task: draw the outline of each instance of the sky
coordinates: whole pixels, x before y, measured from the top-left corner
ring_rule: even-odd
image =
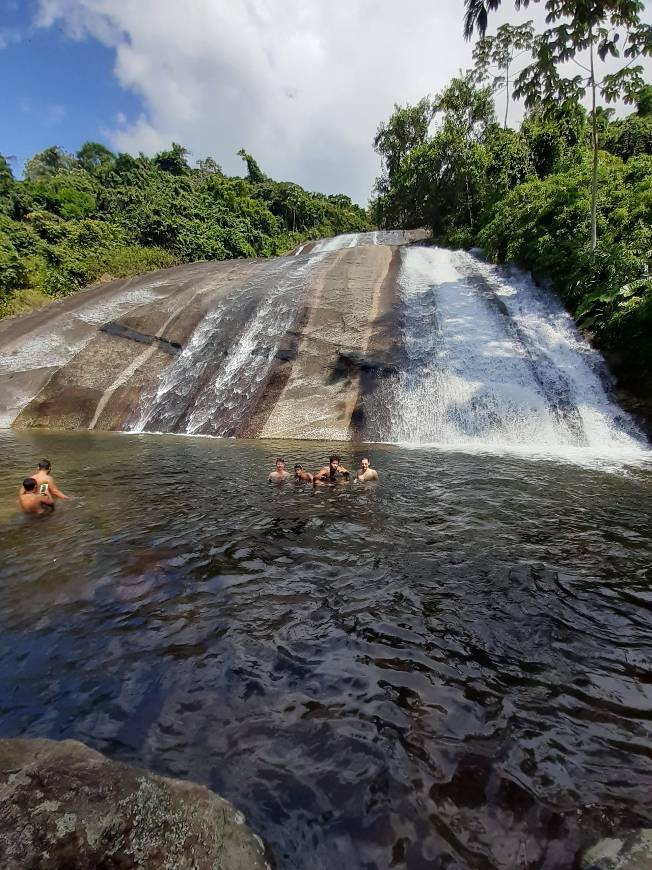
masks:
[[[297,0],[0,0],[0,153],[12,156],[16,175],[29,156],[54,143],[74,153],[85,140],[101,141],[113,150],[152,154],[176,141],[190,149],[192,161],[212,155],[228,174],[245,174],[236,152],[242,147],[252,153],[265,173],[276,179],[296,181],[307,189],[347,194],[364,206],[381,165],[371,145],[378,124],[389,117],[395,104],[413,103],[442,89],[452,77],[471,65],[472,46],[462,38],[463,0]],[[490,21],[490,30],[505,21],[544,20],[540,4],[516,14],[513,3],[504,0],[502,9]],[[523,110],[517,103],[509,113],[517,122]],[[652,64],[645,62],[649,81]]]

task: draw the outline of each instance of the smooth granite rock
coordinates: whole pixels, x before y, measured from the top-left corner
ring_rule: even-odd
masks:
[[[201,785],[162,777],[110,760],[73,739],[59,742],[41,739],[0,739],[0,867],[4,870],[110,870],[140,868],[152,870],[256,870],[266,868],[262,841],[246,827],[243,815],[228,802]]]

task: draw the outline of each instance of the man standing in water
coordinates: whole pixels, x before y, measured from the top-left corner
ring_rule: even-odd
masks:
[[[369,466],[369,457],[363,457],[361,460],[361,467],[358,472],[356,480],[360,481],[377,481],[379,478],[377,471]]]
[[[38,471],[31,476],[36,482],[40,495],[50,495],[52,499],[71,500],[71,498],[63,493],[56,485],[53,477],[51,474],[51,463],[46,459],[42,459],[38,464]],[[54,501],[51,505],[54,506]]]
[[[329,465],[322,468],[313,476],[313,483],[324,482],[334,482],[342,478],[348,479],[350,475],[349,471],[345,467],[340,464],[340,459],[339,455],[331,455],[329,459]]]
[[[294,467],[295,476],[295,480],[299,482],[313,482],[313,475],[308,472],[304,471],[301,465],[297,463]]]
[[[285,468],[285,463],[284,459],[280,457],[276,459],[275,470],[271,472],[268,477],[268,481],[276,483],[283,482],[288,479],[290,475]]]
[[[19,504],[22,511],[29,514],[41,515],[45,513],[45,507],[54,509],[54,502],[52,497],[48,494],[40,494],[38,488],[37,482],[34,477],[24,479],[18,498]]]

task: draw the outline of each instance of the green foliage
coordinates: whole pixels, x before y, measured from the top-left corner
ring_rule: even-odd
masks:
[[[248,171],[248,180],[253,183],[260,183],[266,181],[267,177],[260,169],[255,159],[242,148],[237,153],[246,163]]]
[[[0,315],[16,312],[55,296],[65,295],[90,283],[190,261],[284,254],[302,241],[343,232],[362,231],[371,228],[365,212],[344,195],[326,196],[306,191],[294,183],[275,182],[264,175],[251,155],[241,152],[248,166],[248,178],[226,178],[213,158],[202,159],[194,169],[188,164],[188,150],[176,143],[152,158],[113,153],[100,143],[86,142],[73,157],[58,147],[47,148],[26,162],[24,181],[16,181],[7,160],[0,156]]]
[[[498,67],[499,74],[493,76],[492,87],[495,92],[505,89],[505,104],[504,127],[507,128],[508,112],[510,101],[510,66],[516,58],[531,48],[534,35],[534,28],[531,20],[519,25],[505,24],[498,28],[495,36],[484,36],[477,42],[473,52],[475,77],[481,82],[489,78],[489,72],[492,67]]]
[[[480,245],[491,260],[517,263],[553,285],[580,324],[592,333],[598,346],[617,350],[634,365],[652,365],[652,155],[650,145],[651,118],[638,110],[625,119],[613,120],[610,111],[596,113],[605,150],[598,152],[596,218],[599,238],[595,250],[591,250],[592,150],[585,110],[575,102],[564,103],[545,113],[538,105],[528,112],[519,132],[498,128],[479,91],[469,80],[456,79],[436,101],[438,110],[433,134],[404,154],[390,181],[386,174],[378,183],[370,211],[380,226],[430,226],[436,239],[453,246]]]
[[[391,180],[398,170],[402,159],[414,148],[426,140],[428,133],[428,128],[433,116],[434,108],[429,98],[424,98],[415,106],[407,105],[403,107],[395,104],[394,111],[387,124],[381,123],[378,128],[374,141],[374,149],[383,159],[387,176]]]

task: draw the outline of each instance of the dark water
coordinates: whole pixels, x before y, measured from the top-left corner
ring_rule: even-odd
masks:
[[[379,447],[371,454],[382,483],[319,490],[263,482],[277,452],[320,466],[329,446],[142,436],[20,434],[0,432],[1,486],[0,734],[80,739],[110,756],[208,784],[238,805],[270,846],[278,868],[571,868],[580,847],[615,829],[652,822],[652,611],[651,470],[638,468],[620,474],[549,462]],[[14,488],[42,454],[52,458],[61,487],[81,497],[46,519],[30,521],[14,514]],[[347,447],[343,459],[352,465],[363,451]]]

